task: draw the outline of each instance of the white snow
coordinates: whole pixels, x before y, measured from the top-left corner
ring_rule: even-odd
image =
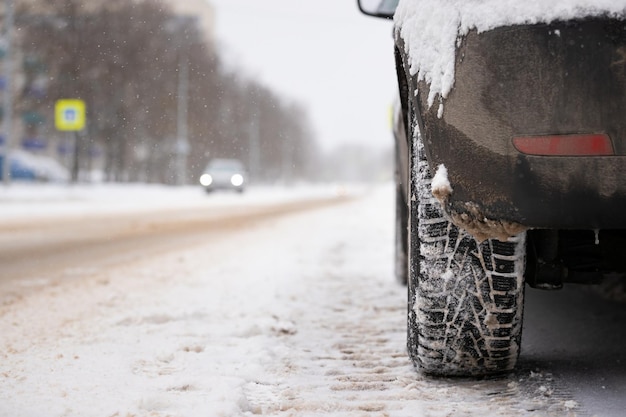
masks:
[[[276,416],[440,416],[457,415],[460,409],[465,416],[508,416],[565,415],[561,404],[555,413],[548,412],[549,397],[525,398],[513,379],[477,381],[433,381],[416,373],[405,352],[406,288],[395,283],[393,276],[393,185],[373,187],[342,187],[340,191],[363,197],[344,204],[272,220],[249,229],[224,234],[197,246],[101,271],[85,270],[68,271],[69,280],[56,282],[21,298],[0,297],[0,417],[174,417],[271,415]],[[35,216],[75,216],[91,210],[121,212],[207,205],[265,204],[282,199],[308,198],[337,192],[337,187],[252,190],[244,196],[226,194],[207,196],[196,188],[80,186],[30,188],[14,187],[0,191],[0,221],[8,224]]]
[[[522,24],[547,23],[560,19],[571,19],[589,16],[598,16],[606,14],[614,16],[624,16],[626,12],[626,0],[562,0],[558,1],[530,0],[400,0],[394,19],[394,24],[401,29],[401,35],[405,42],[405,48],[410,57],[410,73],[431,84],[428,100],[429,107],[433,105],[437,96],[446,98],[454,85],[455,69],[455,47],[459,38],[473,29],[482,32],[501,26]]]
[[[440,120],[443,116],[444,108],[444,105],[442,101],[439,105],[437,116]]]
[[[286,187],[254,186],[242,194],[223,192],[207,195],[201,186],[174,187],[155,184],[137,184],[115,185],[105,183],[99,184],[55,184],[22,183],[6,187],[0,185],[0,220],[12,218],[47,217],[78,215],[86,216],[107,213],[118,213],[162,209],[173,209],[185,207],[230,207],[234,205],[262,205],[313,198],[327,197],[343,193],[349,188],[353,192],[360,193],[361,185],[326,184],[320,185],[301,184]]]
[[[444,205],[445,201],[453,191],[450,183],[448,177],[448,172],[446,167],[441,163],[438,167],[436,172],[432,179],[431,184],[432,194]]]

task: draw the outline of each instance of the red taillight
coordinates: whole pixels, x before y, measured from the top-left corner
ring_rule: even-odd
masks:
[[[541,136],[517,137],[513,139],[513,143],[516,149],[522,153],[530,155],[553,156],[600,156],[615,155],[610,137],[606,134],[571,134],[569,135],[555,135]]]

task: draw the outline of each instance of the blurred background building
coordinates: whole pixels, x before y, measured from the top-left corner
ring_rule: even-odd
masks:
[[[213,33],[215,12],[206,0],[6,0],[0,6],[2,17],[2,36],[0,40],[0,63],[11,72],[4,72],[0,85],[4,98],[9,93],[11,113],[2,106],[3,131],[0,137],[1,156],[8,152],[28,165],[38,158],[54,168],[48,175],[38,174],[42,180],[66,180],[70,172],[77,181],[152,182],[167,184],[195,183],[211,157],[238,158],[247,164],[252,182],[287,182],[325,179],[349,171],[354,178],[355,168],[337,170],[320,151],[305,107],[278,95],[266,86],[223,64]],[[82,99],[86,106],[86,127],[79,132],[60,132],[54,126],[54,106],[58,99]],[[356,161],[364,159],[349,152],[344,157]],[[12,115],[7,131],[6,114]],[[13,3],[12,20],[7,6]]]

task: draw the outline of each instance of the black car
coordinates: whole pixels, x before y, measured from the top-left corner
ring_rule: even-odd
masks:
[[[408,284],[408,351],[416,366],[425,373],[436,375],[481,375],[501,373],[514,369],[520,351],[525,284],[542,289],[560,289],[564,283],[599,283],[609,274],[626,272],[626,19],[626,2],[617,1],[607,9],[588,7],[589,0],[517,3],[511,0],[454,2],[438,0],[402,0],[390,13],[389,2],[361,0],[358,5],[365,14],[394,19],[395,56],[400,100],[396,137],[397,203],[397,276]]]

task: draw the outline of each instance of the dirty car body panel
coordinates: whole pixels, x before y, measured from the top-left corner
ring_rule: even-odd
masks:
[[[465,36],[457,51],[455,86],[445,101],[443,115],[439,117],[437,105],[428,107],[426,102],[429,86],[414,79],[407,81],[416,85],[419,93],[415,104],[427,154],[433,166],[445,163],[454,192],[448,200],[447,211],[510,221],[531,228],[626,228],[626,215],[621,215],[626,209],[626,177],[622,173],[626,163],[626,35],[622,20],[597,19],[505,27],[478,34],[475,30]],[[515,148],[515,138],[538,142],[559,135],[562,142],[575,140],[576,135],[599,135],[607,137],[611,154],[594,155],[576,154],[571,156],[572,151],[555,149],[551,155],[526,154]]]

